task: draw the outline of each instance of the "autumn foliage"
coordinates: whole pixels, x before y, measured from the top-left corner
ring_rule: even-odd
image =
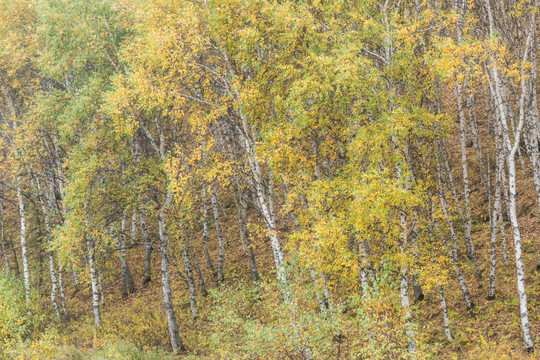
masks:
[[[540,331],[538,275],[534,272],[540,249],[537,239],[540,203],[540,119],[537,100],[538,1],[302,0],[0,0],[0,254],[0,357],[26,359],[162,359],[363,359],[516,358],[534,357],[534,345]]]

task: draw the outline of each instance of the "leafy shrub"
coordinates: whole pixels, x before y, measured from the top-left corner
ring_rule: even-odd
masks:
[[[24,286],[21,280],[16,278],[9,273],[4,272],[0,272],[0,355],[6,356],[5,350],[12,345],[23,341],[31,337],[34,332],[42,322],[43,318],[38,309],[36,302],[32,301],[28,304],[26,303]]]
[[[10,347],[6,348],[5,352],[5,356],[10,359],[18,360],[49,359],[56,359],[59,353],[59,337],[55,328],[48,328],[40,337],[39,339],[35,340],[30,339],[22,342],[12,343]]]
[[[144,298],[134,300],[136,301],[131,305],[134,311],[127,311],[119,308],[120,312],[112,310],[103,317],[103,328],[106,333],[105,336],[107,342],[114,342],[116,338],[127,339],[139,348],[144,350],[168,344],[168,333],[167,324],[161,308],[149,308]]]
[[[364,296],[354,295],[341,303],[334,305],[334,313],[320,311],[316,299],[316,290],[311,283],[290,283],[291,299],[290,303],[284,303],[277,284],[272,281],[263,281],[258,289],[250,283],[243,284],[235,291],[216,289],[212,291],[214,305],[210,317],[213,327],[208,346],[211,354],[220,358],[249,359],[305,359],[308,346],[313,358],[352,358],[357,357],[373,359],[395,359],[408,358],[405,325],[394,283],[379,283],[377,290]],[[417,354],[418,359],[426,358],[421,345]]]

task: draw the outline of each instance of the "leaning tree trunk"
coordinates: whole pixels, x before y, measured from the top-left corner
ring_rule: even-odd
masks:
[[[158,222],[160,241],[161,272],[163,297],[164,301],[164,307],[168,326],[170,342],[174,352],[186,350],[180,338],[176,317],[173,305],[172,296],[169,265],[169,239],[165,222],[166,213],[165,213],[169,205],[172,202],[173,194],[169,191],[166,196],[165,203],[158,215]]]
[[[237,196],[235,196],[235,205],[236,203],[238,217],[240,234],[243,252],[247,253],[249,261],[251,275],[254,282],[259,281],[259,275],[256,264],[255,257],[249,231],[247,224],[247,212],[248,196],[242,187],[242,182],[238,174],[242,171],[238,166],[235,161],[233,148],[223,135],[221,128],[218,123],[218,142],[220,145],[224,156],[229,157],[233,165],[236,175],[234,176],[236,188]]]
[[[525,119],[526,98],[529,92],[527,88],[527,79],[522,72],[521,86],[522,90],[519,102],[519,122],[515,130],[515,134],[513,142],[510,138],[510,132],[508,128],[507,110],[505,104],[504,91],[495,60],[493,57],[491,65],[491,77],[493,81],[493,88],[492,92],[496,98],[497,108],[503,136],[507,150],[508,182],[508,190],[510,206],[509,211],[509,216],[514,238],[514,248],[516,268],[517,285],[520,304],[520,312],[522,332],[526,350],[532,352],[534,348],[534,343],[531,333],[528,312],[528,306],[525,281],[525,273],[521,247],[521,236],[517,216],[516,191],[516,174],[515,157],[518,150],[522,131]],[[532,42],[532,32],[528,31],[522,65],[526,63]],[[485,4],[490,18],[490,24],[493,24],[491,9],[489,1],[485,0]]]
[[[256,193],[257,201],[260,207],[261,212],[266,225],[269,236],[276,268],[277,272],[278,281],[282,290],[285,300],[287,300],[289,296],[288,283],[286,277],[284,263],[284,257],[277,234],[277,230],[275,220],[271,215],[271,212],[266,198],[262,173],[253,142],[249,137],[247,124],[244,118],[243,121],[243,126],[245,134],[241,134],[241,140],[246,153],[253,177]]]
[[[441,240],[453,265],[459,285],[463,295],[468,310],[473,308],[474,304],[464,277],[458,259],[457,242],[452,219],[450,218],[448,205],[444,195],[444,189],[442,186],[441,171],[438,159],[437,162],[437,174],[439,190],[439,197],[441,205],[441,208],[448,224],[452,243],[451,247],[447,246],[446,241],[442,236]],[[436,230],[438,230],[437,222],[435,220],[434,216],[432,215]]]
[[[193,264],[199,278],[199,285],[201,292],[201,293],[205,298],[208,294],[208,293],[202,272],[199,265],[196,255],[191,247],[190,246],[189,252],[192,254]]]

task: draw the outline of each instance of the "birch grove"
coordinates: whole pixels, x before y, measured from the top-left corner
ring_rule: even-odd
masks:
[[[86,358],[157,358],[168,357],[243,359],[353,359],[534,357],[538,331],[538,272],[540,265],[540,114],[538,106],[538,0],[338,0],[334,1],[198,0],[0,0],[0,262],[0,358],[61,358],[63,352]]]

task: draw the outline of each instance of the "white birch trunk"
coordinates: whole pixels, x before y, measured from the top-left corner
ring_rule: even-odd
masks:
[[[57,298],[57,291],[58,285],[55,268],[54,259],[54,253],[51,247],[52,236],[51,233],[50,215],[45,203],[44,199],[44,195],[39,179],[37,176],[34,177],[35,185],[37,187],[38,195],[38,199],[42,212],[44,218],[47,241],[47,250],[49,261],[49,272],[51,280],[51,291],[50,295],[53,308],[57,317],[57,318],[61,318],[60,309],[58,305]]]
[[[449,321],[449,316],[445,297],[442,285],[438,282],[438,289],[441,301],[441,305],[443,313],[444,327],[445,334],[449,342],[453,340],[451,333]]]
[[[490,254],[491,260],[490,264],[489,287],[488,299],[493,300],[495,297],[495,288],[496,266],[496,245],[497,225],[499,222],[499,214],[498,210],[500,206],[501,197],[500,188],[500,173],[504,165],[502,156],[499,156],[497,160],[496,169],[496,173],[495,200],[492,213],[491,231],[490,248]]]
[[[186,350],[181,340],[178,327],[172,299],[172,295],[170,278],[169,261],[168,255],[169,253],[169,239],[165,222],[166,211],[172,201],[173,196],[171,192],[168,190],[164,205],[161,209],[158,216],[158,221],[160,240],[161,271],[162,275],[162,287],[164,303],[164,307],[168,326],[170,342],[174,352]]]
[[[493,58],[491,66],[491,74],[494,84],[494,92],[501,126],[505,144],[508,151],[507,156],[509,196],[510,208],[509,216],[512,228],[514,239],[514,248],[516,267],[517,286],[520,303],[520,314],[522,331],[526,350],[532,352],[534,348],[534,344],[530,329],[526,290],[524,265],[522,257],[521,242],[521,236],[517,216],[516,191],[516,177],[515,156],[517,152],[525,119],[525,98],[528,94],[526,90],[526,79],[522,79],[522,92],[519,105],[519,122],[515,130],[515,134],[513,144],[510,138],[508,127],[507,113],[504,104],[504,100],[502,87],[497,68]],[[524,54],[523,65],[526,61],[528,56],[531,33],[529,32],[526,42],[527,45]],[[490,13],[489,2],[485,1]]]
[[[17,176],[17,185],[16,189],[18,201],[19,208],[20,224],[20,237],[22,258],[23,268],[23,275],[25,290],[25,298],[27,303],[31,302],[30,301],[30,278],[28,258],[28,254],[26,234],[26,218],[25,207],[23,199],[22,192],[20,186],[21,181],[20,176]]]
[[[58,268],[58,283],[60,298],[60,302],[62,309],[63,315],[64,313],[65,318],[69,318],[69,314],[68,314],[66,302],[65,297],[65,293],[63,283],[63,276],[62,272],[63,272],[61,265]]]
[[[92,292],[92,301],[94,317],[94,322],[95,326],[100,327],[102,323],[101,317],[100,304],[98,282],[98,277],[95,264],[95,244],[93,240],[87,235],[86,236],[87,255],[87,259],[90,271],[90,277]]]
[[[271,214],[265,194],[262,174],[255,150],[254,145],[249,137],[246,123],[243,119],[243,125],[245,134],[241,134],[242,141],[248,158],[255,185],[257,198],[268,232],[273,253],[275,265],[277,270],[277,277],[283,292],[284,298],[288,299],[288,291],[286,288],[288,283],[285,275],[284,258],[280,243],[277,234],[276,224]]]

